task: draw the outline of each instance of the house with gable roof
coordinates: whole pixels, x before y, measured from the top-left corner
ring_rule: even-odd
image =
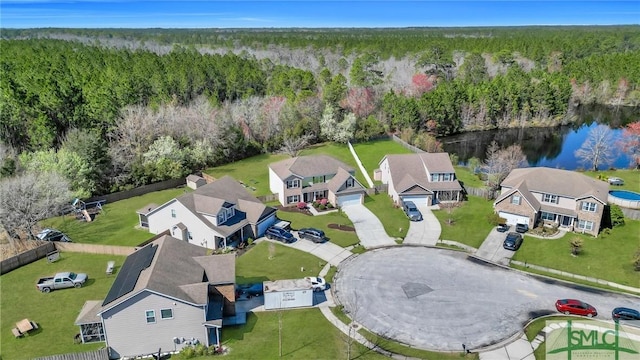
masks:
[[[600,230],[604,209],[607,204],[609,187],[608,183],[601,181],[573,171],[543,167],[513,169],[501,184],[500,194],[494,203],[495,212],[510,224],[522,223],[533,227],[539,222],[546,224],[558,226],[569,231],[577,231],[597,236]]]
[[[173,237],[201,246],[211,249],[216,249],[234,245],[249,238],[257,238],[262,236],[268,227],[276,222],[276,209],[265,205],[249,192],[237,181],[228,175],[202,186],[193,191],[171,200],[159,206],[149,205],[138,211],[141,225],[145,224],[151,233],[158,234],[168,229]]]
[[[80,326],[82,342],[105,341],[109,349],[111,358],[125,358],[177,351],[187,345],[203,344],[207,346],[220,344],[220,333],[224,318],[235,316],[235,254],[207,255],[207,249],[186,242],[167,235],[163,235],[129,255],[119,269],[114,283],[103,301],[87,301],[76,320],[76,325]]]
[[[400,204],[404,201],[413,201],[416,205],[429,206],[434,205],[442,201],[462,201],[462,188],[456,177],[455,171],[447,153],[416,153],[414,154],[393,154],[387,155],[379,162],[380,178],[383,184],[388,184],[388,193],[396,203]]]
[[[335,206],[340,207],[352,204],[360,204],[364,203],[365,187],[354,177],[355,169],[328,155],[311,155],[290,158],[269,165],[269,183],[271,192],[278,194],[279,200],[283,206],[294,205],[300,202],[310,203],[322,199],[326,199]]]

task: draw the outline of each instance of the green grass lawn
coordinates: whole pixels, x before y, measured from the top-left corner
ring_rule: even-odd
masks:
[[[488,222],[487,216],[493,213],[492,202],[479,197],[469,196],[468,201],[462,202],[460,206],[451,211],[444,209],[433,211],[434,215],[438,218],[442,228],[441,239],[456,241],[473,247],[478,248],[492,229],[493,225]],[[452,220],[451,226],[448,220]]]
[[[163,204],[167,201],[179,196],[191,190],[185,187],[154,192],[111,203],[106,204],[102,213],[98,214],[93,222],[85,222],[76,220],[74,216],[66,216],[50,218],[40,222],[41,227],[52,227],[60,230],[68,235],[74,242],[110,245],[136,246],[154,235],[145,230],[135,228],[139,221],[136,211],[149,203]]]
[[[103,347],[105,343],[87,344],[74,344],[74,335],[80,332],[74,322],[86,300],[103,300],[115,279],[115,275],[107,276],[105,272],[107,261],[112,260],[116,261],[116,272],[124,261],[124,257],[115,256],[73,253],[62,253],[61,259],[54,263],[49,263],[45,258],[19,268],[1,276],[2,292],[0,298],[0,316],[2,320],[0,327],[0,352],[4,359],[28,359],[47,355],[89,351]],[[86,272],[89,277],[87,284],[79,290],[75,288],[56,290],[46,294],[36,291],[35,284],[38,278],[52,275],[62,271]],[[27,318],[38,323],[39,329],[22,338],[14,338],[11,331],[17,321]]]
[[[383,225],[388,235],[394,238],[403,238],[406,236],[410,222],[408,218],[400,208],[395,208],[391,197],[384,193],[382,193],[375,195],[366,195],[364,205],[377,216]]]
[[[456,178],[464,184],[464,186],[478,188],[484,187],[484,182],[478,178],[478,176],[470,171],[469,168],[462,166],[456,166],[454,167],[456,175]]]
[[[559,239],[540,239],[527,236],[521,247],[512,259],[577,274],[599,278],[634,287],[640,287],[640,278],[638,274],[633,268],[633,255],[640,245],[638,241],[638,234],[640,234],[640,221],[626,218],[624,226],[612,229],[610,234],[602,233],[596,238],[591,236],[574,233],[570,233]],[[574,237],[583,239],[582,253],[575,257],[571,255],[568,241]]]
[[[313,227],[323,230],[330,241],[340,246],[345,247],[357,244],[359,240],[355,232],[332,229],[328,228],[328,224],[336,224],[353,226],[351,222],[345,214],[336,212],[329,213],[324,215],[314,216],[310,216],[300,213],[282,211],[278,211],[277,215],[280,219],[292,222],[291,223],[291,227],[296,230],[305,227]]]
[[[379,163],[386,154],[402,154],[413,153],[401,145],[390,139],[383,139],[362,143],[353,144],[353,147],[370,177],[373,179],[373,171],[378,168]]]
[[[614,190],[619,189],[640,192],[640,173],[636,170],[626,170],[608,170],[595,172],[591,171],[581,172],[584,174],[591,177],[595,178],[602,177],[604,181],[609,177],[618,177],[624,180],[624,185],[620,186],[615,186],[611,185],[609,189]]]
[[[332,143],[322,143],[320,144],[316,144],[306,148],[300,152],[300,156],[323,154],[331,156],[341,161],[355,169],[355,177],[363,186],[368,187],[368,183],[366,181],[364,176],[360,170],[347,145],[346,144]]]
[[[226,175],[228,175],[250,187],[255,187],[255,192],[248,188],[249,192],[256,196],[271,194],[269,187],[269,177],[268,164],[289,158],[289,156],[281,154],[276,155],[268,154],[261,154],[246,159],[212,168],[208,168],[204,172],[216,178],[220,178]]]

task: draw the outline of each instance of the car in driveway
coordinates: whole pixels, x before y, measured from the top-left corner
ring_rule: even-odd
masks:
[[[622,320],[631,320],[640,321],[640,311],[634,309],[623,307],[618,307],[613,309],[612,314],[612,319],[617,322],[617,321]]]
[[[511,225],[505,224],[499,224],[497,227],[497,231],[500,232],[507,232],[509,230],[510,226]]]
[[[246,300],[258,296],[262,296],[264,292],[263,289],[263,283],[256,283],[252,284],[246,284],[236,285],[236,300]]]
[[[317,292],[326,290],[326,282],[324,278],[322,277],[304,277],[307,281],[311,282],[312,287],[314,292]]]
[[[403,201],[403,209],[405,213],[409,218],[412,221],[421,221],[423,218],[421,213],[418,209],[414,202],[410,201]]]
[[[529,228],[528,224],[518,223],[517,223],[515,227],[516,232],[521,233],[526,233],[529,229]]]
[[[272,226],[266,230],[265,235],[268,239],[277,240],[284,243],[292,243],[296,241],[296,239],[290,231],[277,227]]]
[[[597,312],[596,308],[589,304],[579,300],[575,299],[560,299],[556,301],[555,306],[558,311],[567,315],[571,314],[584,316],[591,317],[597,316]]]
[[[506,237],[503,243],[503,247],[504,249],[511,250],[515,251],[519,249],[523,241],[522,235],[520,233],[514,232],[509,232]]]
[[[322,243],[328,241],[328,240],[323,231],[315,228],[303,228],[298,230],[298,234],[299,238],[303,239],[307,239],[312,241],[315,243]]]
[[[46,241],[72,242],[72,240],[65,234],[58,230],[49,228],[46,228],[39,232],[36,236],[39,240]]]
[[[609,184],[614,185],[620,186],[624,185],[624,180],[620,178],[616,177],[609,177],[608,180]]]

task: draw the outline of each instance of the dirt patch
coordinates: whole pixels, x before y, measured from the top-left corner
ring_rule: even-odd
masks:
[[[304,214],[309,216],[313,216],[313,214],[307,209],[298,209],[297,207],[293,207],[289,206],[289,207],[282,206],[278,206],[277,209],[280,211],[287,212],[291,212]]]
[[[327,226],[332,229],[335,229],[343,231],[349,231],[354,232],[355,230],[355,228],[347,225],[335,224],[331,223],[327,225]]]

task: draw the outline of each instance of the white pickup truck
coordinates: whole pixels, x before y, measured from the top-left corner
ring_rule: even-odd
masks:
[[[56,274],[52,277],[48,277],[40,278],[37,283],[36,286],[38,290],[44,293],[49,293],[51,290],[74,287],[77,288],[81,288],[88,278],[87,274],[81,273],[77,274],[73,272],[61,272]]]

